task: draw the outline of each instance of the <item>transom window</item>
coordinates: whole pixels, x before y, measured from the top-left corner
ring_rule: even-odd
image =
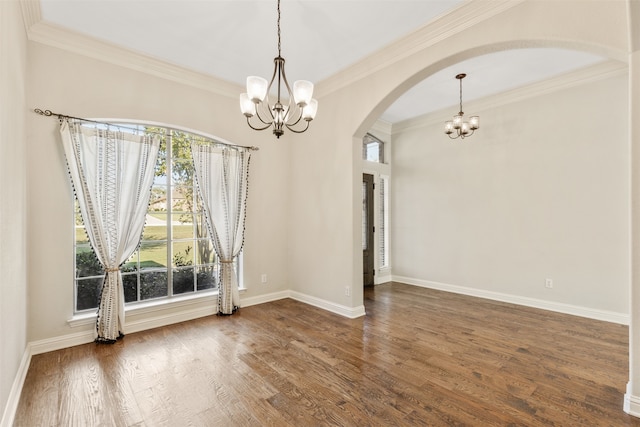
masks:
[[[372,162],[380,163],[384,163],[384,143],[371,134],[367,133],[363,139],[363,150],[362,154],[364,160]]]
[[[170,298],[177,295],[192,294],[217,288],[218,262],[206,225],[201,201],[195,187],[193,165],[190,146],[192,140],[205,138],[187,132],[161,127],[139,126],[139,130],[161,134],[161,143],[145,226],[139,248],[121,268],[124,288],[125,304],[133,304],[151,299]],[[89,243],[77,201],[75,205],[75,313],[97,308],[104,276],[104,272]],[[236,262],[236,275],[240,271]],[[122,125],[129,128],[133,125]]]

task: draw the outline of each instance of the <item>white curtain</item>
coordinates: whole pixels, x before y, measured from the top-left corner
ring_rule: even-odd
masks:
[[[218,305],[218,314],[232,314],[239,305],[239,297],[237,277],[234,268],[234,261],[242,249],[243,243],[250,152],[249,148],[204,144],[193,141],[192,146],[192,153],[198,190],[202,200],[208,229],[220,263]]]
[[[136,135],[113,127],[72,120],[62,120],[60,130],[70,175],[90,242],[105,272],[98,313],[96,342],[113,342],[123,335],[124,315],[124,295],[120,266],[133,254],[140,242],[155,172],[155,166],[160,144],[158,136]]]

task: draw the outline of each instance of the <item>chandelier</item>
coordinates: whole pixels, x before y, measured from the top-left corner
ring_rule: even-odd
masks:
[[[479,127],[479,116],[470,116],[469,121],[465,121],[464,119],[462,107],[462,81],[467,75],[463,73],[457,75],[454,77],[460,81],[460,109],[458,114],[454,116],[452,121],[445,121],[445,132],[451,139],[464,138],[472,135]]]
[[[312,97],[314,84],[308,81],[300,80],[294,82],[292,91],[286,77],[284,68],[285,60],[281,55],[280,0],[277,0],[277,17],[278,56],[274,58],[274,72],[270,82],[260,76],[247,76],[247,92],[240,95],[240,105],[242,113],[246,116],[248,126],[255,130],[264,130],[273,126],[273,132],[277,138],[284,134],[284,127],[295,133],[301,133],[307,130],[310,122],[316,115],[318,104]],[[275,82],[277,96],[273,104],[269,96]],[[282,92],[286,88],[286,101],[282,97]]]

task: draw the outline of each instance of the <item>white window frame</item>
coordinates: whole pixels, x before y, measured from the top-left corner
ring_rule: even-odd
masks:
[[[367,132],[362,140],[362,157],[364,161],[370,162],[374,163],[385,164],[386,152],[386,144],[382,140],[371,134]],[[366,147],[371,143],[375,143],[374,142],[378,144],[378,160],[369,160],[367,153],[368,151]]]

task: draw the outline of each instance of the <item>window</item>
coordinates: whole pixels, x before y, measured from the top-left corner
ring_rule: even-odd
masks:
[[[194,173],[190,147],[192,139],[203,138],[187,132],[164,128],[146,126],[139,129],[161,134],[161,143],[145,226],[139,248],[121,268],[124,290],[125,304],[132,304],[148,300],[204,291],[217,288],[218,263],[211,240],[207,230],[200,199],[194,185]],[[77,201],[75,211],[75,312],[97,308],[104,276],[104,272],[89,244]],[[240,271],[236,263],[236,272]]]
[[[363,159],[367,161],[380,163],[384,163],[384,143],[372,135],[367,133],[363,139]]]

